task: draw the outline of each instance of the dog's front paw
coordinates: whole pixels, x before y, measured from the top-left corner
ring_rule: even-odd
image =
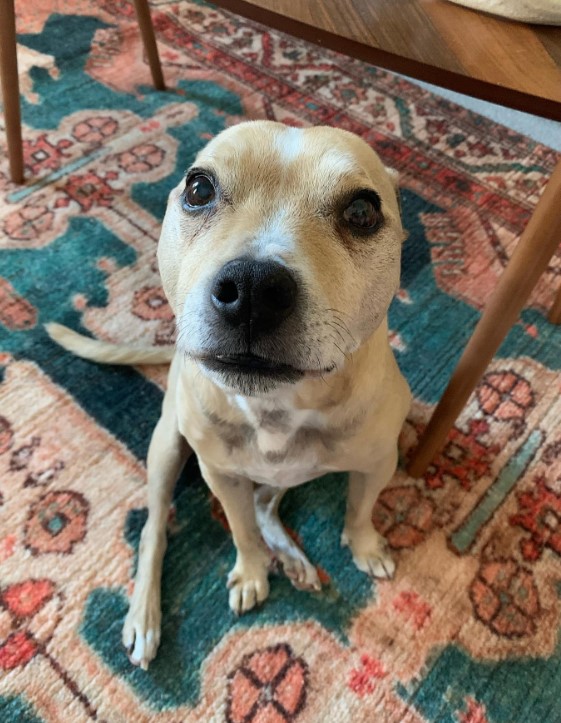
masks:
[[[395,571],[395,564],[388,549],[385,539],[372,528],[364,530],[344,530],[341,539],[341,544],[350,548],[356,568],[373,577],[387,579],[391,579]]]
[[[244,613],[261,603],[268,597],[269,591],[268,574],[267,565],[261,562],[246,563],[238,561],[228,576],[227,586],[229,590],[229,605],[232,611],[237,615]]]
[[[160,635],[161,615],[159,597],[148,595],[138,598],[133,594],[130,607],[123,626],[122,641],[126,649],[130,661],[133,665],[140,666],[143,670],[147,670],[149,664],[155,657],[160,641]]]

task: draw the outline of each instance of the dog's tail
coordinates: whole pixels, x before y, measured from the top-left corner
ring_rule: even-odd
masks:
[[[87,337],[57,323],[47,323],[45,328],[51,339],[67,350],[82,358],[105,364],[128,365],[161,364],[171,362],[174,355],[174,347],[152,348],[137,348],[125,345],[116,345]]]

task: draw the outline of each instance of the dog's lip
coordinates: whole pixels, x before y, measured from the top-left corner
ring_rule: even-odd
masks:
[[[292,366],[249,353],[242,353],[240,354],[218,354],[211,358],[214,361],[225,366],[230,366],[242,368],[248,368],[248,370],[281,371],[298,371]]]
[[[292,365],[280,362],[249,353],[242,353],[238,354],[219,354],[199,356],[197,360],[213,370],[234,371],[250,374],[286,375],[302,377],[303,376],[322,376],[334,370],[334,365],[323,369],[301,369]]]

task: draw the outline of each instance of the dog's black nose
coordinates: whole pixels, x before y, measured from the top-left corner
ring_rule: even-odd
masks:
[[[222,318],[231,326],[238,327],[244,324],[248,325],[250,334],[274,331],[293,311],[296,304],[298,286],[292,274],[280,264],[272,261],[260,261],[241,258],[231,261],[224,265],[214,280],[211,290],[211,302]]]

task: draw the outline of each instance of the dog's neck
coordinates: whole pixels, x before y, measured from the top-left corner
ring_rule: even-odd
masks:
[[[384,321],[368,339],[354,352],[350,354],[343,367],[321,378],[307,378],[293,385],[283,387],[269,394],[261,396],[247,396],[227,392],[207,378],[199,379],[201,383],[197,385],[196,395],[205,412],[233,422],[243,421],[255,428],[282,429],[284,425],[290,423],[290,427],[343,424],[358,416],[364,409],[372,405],[383,386],[382,380],[386,372],[388,361],[392,354],[388,341],[387,321]]]

